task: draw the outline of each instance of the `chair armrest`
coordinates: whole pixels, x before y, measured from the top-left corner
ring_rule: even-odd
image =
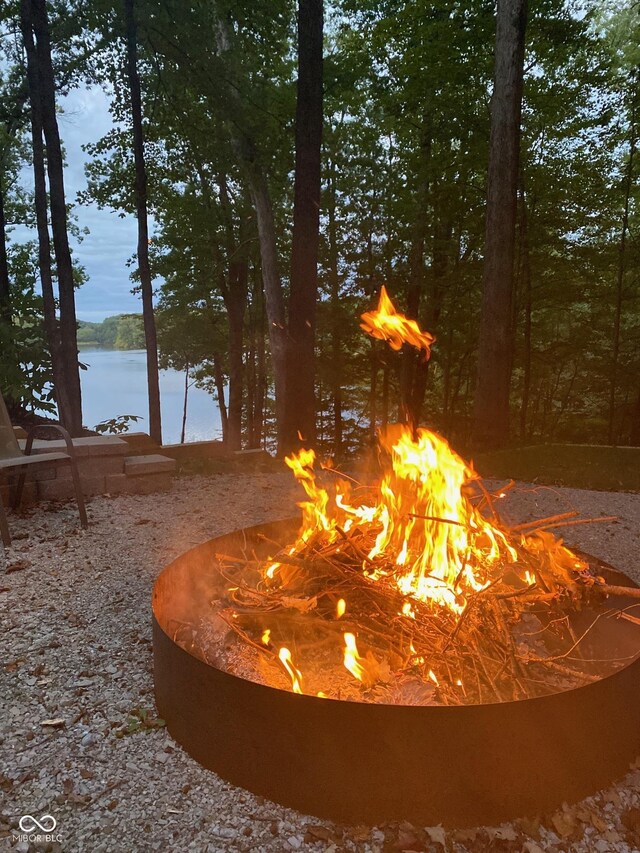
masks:
[[[24,455],[31,455],[31,451],[35,433],[40,430],[53,430],[59,433],[64,440],[66,444],[67,451],[70,457],[74,458],[74,449],[71,437],[68,431],[62,426],[55,424],[43,424],[34,426],[28,431]]]

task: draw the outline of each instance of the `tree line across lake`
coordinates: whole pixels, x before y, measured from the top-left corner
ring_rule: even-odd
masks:
[[[77,434],[82,424],[78,343],[147,348],[151,433],[161,438],[157,365],[179,369],[218,398],[225,437],[231,447],[275,445],[284,452],[303,439],[341,457],[373,441],[377,430],[397,418],[428,424],[459,443],[481,447],[554,441],[640,444],[640,321],[638,141],[640,86],[640,6],[632,0],[513,0],[416,3],[409,0],[207,0],[195,5],[169,0],[7,0],[0,13],[0,385],[14,410],[36,406],[53,411]],[[74,289],[93,285],[73,260],[72,247],[86,202],[138,218],[138,238],[133,283],[142,296],[143,320],[128,314],[99,324],[76,324]],[[87,187],[75,200],[64,196],[64,154],[56,112],[65,93],[85,85],[101,86],[109,97],[114,128],[88,150]],[[437,337],[429,362],[407,348],[397,354],[361,333],[357,317],[373,306],[383,283],[399,309]],[[25,223],[33,228],[33,241],[16,240],[12,228]],[[24,168],[33,169],[34,190],[25,187]]]
[[[105,318],[101,323],[95,323],[84,321],[78,322],[77,340],[79,345],[84,347],[95,346],[111,349],[124,350],[144,349],[145,345],[144,329],[142,315],[136,314],[121,314]]]

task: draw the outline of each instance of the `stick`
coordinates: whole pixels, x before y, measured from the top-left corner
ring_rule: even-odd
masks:
[[[640,599],[640,587],[629,587],[604,583],[596,583],[596,588],[608,595],[620,596]]]

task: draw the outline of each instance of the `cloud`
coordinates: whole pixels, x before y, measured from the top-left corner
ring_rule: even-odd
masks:
[[[92,321],[99,321],[108,316],[120,313],[141,312],[141,297],[130,294],[133,284],[129,278],[132,269],[126,263],[136,251],[137,237],[136,219],[131,216],[119,217],[116,212],[108,209],[101,210],[93,205],[76,205],[73,212],[81,229],[88,228],[90,232],[78,243],[72,240],[73,255],[86,270],[89,279],[76,293],[77,318]],[[85,190],[87,183],[83,168],[90,157],[81,149],[84,144],[96,142],[113,127],[108,96],[100,87],[92,87],[75,90],[59,101],[59,128],[66,155],[64,179],[67,203],[74,203],[78,192]],[[13,238],[19,240],[34,239],[34,234],[22,226],[14,230]],[[23,170],[22,179],[27,186],[33,187],[32,171],[30,167]]]

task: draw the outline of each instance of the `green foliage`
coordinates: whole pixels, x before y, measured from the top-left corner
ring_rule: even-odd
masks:
[[[112,434],[116,435],[128,432],[130,425],[138,422],[143,417],[135,415],[119,415],[101,422],[94,426],[94,430],[101,434]]]
[[[136,314],[121,314],[106,318],[100,323],[92,323],[81,320],[78,325],[78,343],[85,346],[97,346],[122,350],[144,349],[145,345],[144,329],[142,315]]]
[[[11,288],[10,292],[12,320],[10,324],[0,319],[0,389],[4,398],[16,408],[55,414],[56,408],[51,397],[52,371],[50,354],[44,333],[42,317],[42,299],[36,288],[37,276],[34,244],[29,243],[20,245],[10,245],[8,254]]]

